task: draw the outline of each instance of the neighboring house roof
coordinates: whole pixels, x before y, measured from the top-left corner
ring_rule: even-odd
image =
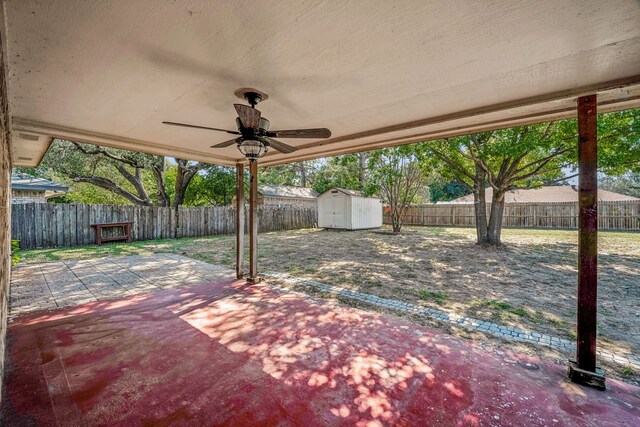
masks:
[[[267,184],[258,186],[258,191],[262,196],[267,197],[297,198],[314,199],[318,196],[317,192],[310,188],[299,187]]]
[[[364,197],[361,191],[354,190],[335,187],[333,187],[320,194],[323,195],[334,190],[336,190],[350,196],[360,197]],[[375,198],[379,199],[379,197],[373,196],[369,196],[369,198]]]
[[[44,191],[60,191],[64,192],[68,190],[68,187],[43,178],[38,178],[28,174],[22,173],[12,173],[11,180],[11,186],[12,190],[21,190]]]
[[[529,189],[517,189],[509,191],[505,194],[505,203],[529,203],[552,202],[578,202],[578,193],[577,186],[567,185],[565,186],[552,186]],[[633,197],[609,191],[598,189],[598,201],[619,201],[640,200],[640,199]],[[472,203],[474,199],[473,193],[456,199],[447,203]],[[489,203],[492,197],[493,189],[489,186],[486,190],[486,199]]]

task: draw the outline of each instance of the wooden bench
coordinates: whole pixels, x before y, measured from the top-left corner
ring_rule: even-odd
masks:
[[[103,242],[114,241],[120,241],[125,240],[129,243],[132,242],[132,235],[131,230],[132,222],[118,222],[116,223],[101,223],[91,224],[91,227],[95,227],[96,233],[96,244],[100,246]],[[118,227],[122,227],[124,231],[123,235],[112,236],[108,237],[103,237],[102,234],[103,229],[108,228],[115,228]]]

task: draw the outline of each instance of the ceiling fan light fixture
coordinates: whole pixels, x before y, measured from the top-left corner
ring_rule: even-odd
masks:
[[[249,160],[256,160],[262,157],[266,154],[267,150],[266,145],[262,141],[251,139],[244,139],[238,146],[239,151]]]
[[[241,88],[236,91],[235,95],[247,101],[250,105],[240,104],[233,104],[237,114],[236,123],[237,131],[198,125],[178,122],[163,121],[162,124],[197,129],[222,132],[239,136],[213,145],[210,148],[223,149],[236,144],[240,152],[248,159],[254,161],[264,156],[270,147],[279,153],[288,154],[298,150],[299,148],[277,140],[281,138],[300,138],[325,139],[331,137],[331,131],[326,128],[305,129],[271,130],[269,121],[261,115],[260,111],[255,108],[256,104],[267,99],[268,95],[255,89],[249,88]]]

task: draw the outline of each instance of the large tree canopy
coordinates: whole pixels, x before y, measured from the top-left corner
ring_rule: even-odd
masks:
[[[369,170],[369,161],[370,153],[357,153],[327,158],[316,170],[313,181],[313,187],[317,192],[322,193],[333,187],[343,188],[362,191],[368,194],[370,190],[367,185]]]
[[[175,159],[175,164],[168,164],[166,157],[101,147],[69,141],[56,140],[46,155],[38,169],[41,175],[52,177],[64,177],[76,184],[88,184],[106,191],[115,196],[115,200],[125,200],[130,203],[148,206],[156,205],[165,207],[182,205],[189,185],[198,172],[208,167],[206,163],[197,163],[182,159]],[[166,178],[167,171],[171,171],[171,179]]]
[[[605,190],[611,191],[635,197],[640,198],[640,173],[628,173],[617,176],[606,175],[599,178],[599,187]]]
[[[575,167],[577,160],[577,120],[560,121],[493,131],[423,143],[420,148],[426,161],[438,170],[441,175],[458,180],[474,194],[477,237],[478,244],[500,245],[501,233],[505,192],[516,187],[532,187],[558,182],[567,178],[563,173],[563,169]],[[640,109],[600,115],[598,121],[599,169],[612,175],[640,169]],[[493,189],[492,200],[487,201],[485,195],[486,185]],[[487,202],[491,202],[489,219],[487,213]]]

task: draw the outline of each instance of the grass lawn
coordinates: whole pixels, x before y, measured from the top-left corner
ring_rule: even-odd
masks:
[[[259,271],[280,271],[389,298],[393,298],[427,306],[432,306],[479,318],[568,338],[575,339],[577,264],[577,231],[505,229],[503,235],[504,249],[488,249],[474,245],[475,229],[462,228],[407,227],[398,235],[377,231],[328,231],[310,229],[260,234],[259,240]],[[599,232],[600,281],[599,286],[599,344],[613,351],[640,353],[640,234]],[[216,264],[233,265],[235,236],[216,237],[150,241],[125,244],[27,251],[21,252],[22,262],[33,262],[161,252],[173,252]]]

